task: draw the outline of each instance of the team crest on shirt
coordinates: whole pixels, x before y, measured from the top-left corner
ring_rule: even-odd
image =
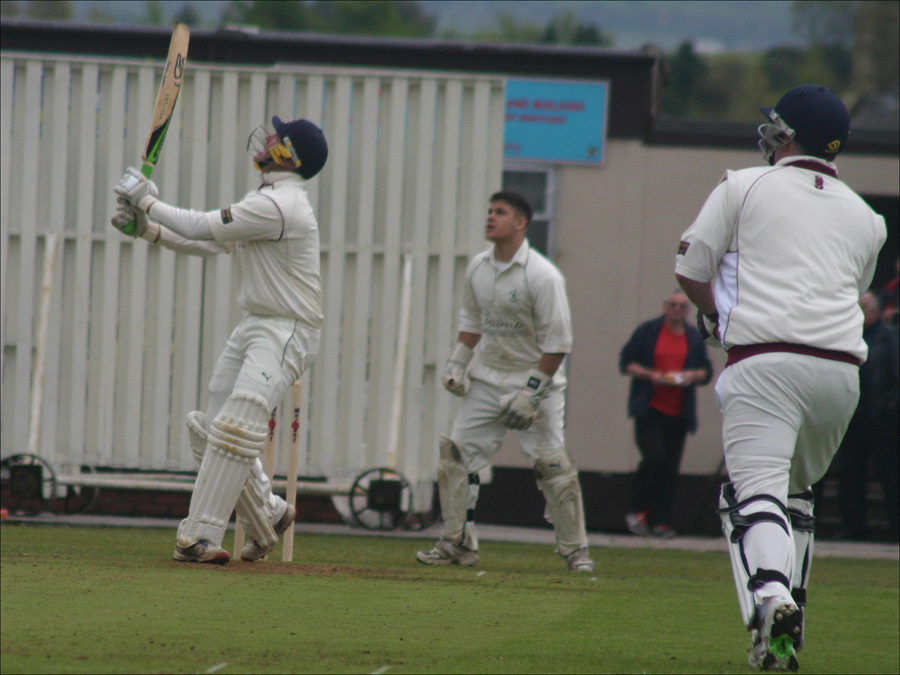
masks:
[[[233,222],[233,219],[230,208],[226,208],[221,210],[220,214],[224,225]]]
[[[685,255],[691,243],[683,240],[679,244],[677,255]]]
[[[518,301],[518,297],[517,292],[516,290],[511,290],[509,294],[510,302],[515,303],[519,302]]]

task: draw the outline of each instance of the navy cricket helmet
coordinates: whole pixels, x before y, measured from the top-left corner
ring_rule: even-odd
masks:
[[[769,132],[780,131],[786,138],[775,138],[771,132],[768,139],[764,132],[765,125],[760,126],[760,134],[763,138],[760,145],[768,159],[772,152],[789,140],[794,139],[812,155],[831,160],[844,149],[850,132],[850,118],[846,107],[838,96],[824,87],[808,84],[795,87],[785,93],[774,107],[764,107],[759,109],[776,127]]]
[[[318,174],[325,165],[328,154],[327,142],[321,129],[308,120],[302,119],[284,122],[277,116],[272,116],[272,123],[275,130],[290,155],[291,162],[302,177],[308,180]]]

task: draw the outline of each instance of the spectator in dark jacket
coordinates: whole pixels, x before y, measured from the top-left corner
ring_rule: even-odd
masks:
[[[883,306],[881,318],[885,323],[893,325],[896,329],[898,325],[898,308],[900,308],[900,258],[898,258],[895,264],[897,275],[881,289],[880,294]]]
[[[675,536],[671,520],[679,470],[687,433],[694,433],[697,427],[696,404],[696,386],[707,384],[714,373],[703,341],[696,329],[685,322],[689,306],[687,298],[681,291],[673,291],[663,304],[663,315],[643,323],[638,327],[620,353],[619,368],[622,373],[632,377],[628,405],[628,415],[634,419],[636,444],[642,457],[635,476],[630,507],[626,517],[627,529],[636,534],[663,537]]]
[[[866,497],[870,474],[870,462],[874,461],[876,474],[882,482],[890,528],[895,531],[897,527],[897,489],[898,482],[897,459],[898,359],[895,329],[880,319],[881,311],[877,295],[869,291],[859,299],[864,315],[863,337],[868,347],[868,358],[860,368],[860,396],[858,405],[837,454],[839,466],[839,497],[841,507],[844,539],[861,540],[868,538]]]

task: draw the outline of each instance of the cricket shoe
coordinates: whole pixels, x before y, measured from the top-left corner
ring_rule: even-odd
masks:
[[[200,540],[189,546],[185,547],[176,546],[173,557],[176,561],[183,562],[191,562],[224,565],[230,561],[230,557],[227,551],[205,540]]]
[[[477,564],[478,560],[478,552],[467,548],[461,544],[457,544],[447,539],[442,538],[437,543],[433,549],[429,551],[419,551],[416,555],[417,561],[423,564],[436,566],[456,564],[462,566],[473,566]]]
[[[803,618],[802,610],[792,600],[776,597],[768,599],[758,610],[761,623],[760,629],[752,631],[753,643],[750,648],[748,658],[750,666],[765,671],[788,671],[795,672],[799,669],[795,646],[799,644],[801,639]]]
[[[250,539],[243,548],[240,555],[242,561],[247,562],[261,561],[265,559],[270,552],[274,549],[275,544],[267,547],[261,545],[256,539]],[[275,533],[278,537],[294,524],[296,516],[296,510],[292,505],[288,504],[284,514],[273,527]]]
[[[567,567],[569,571],[578,572],[591,572],[595,570],[595,566],[588,554],[588,548],[580,548],[565,556]]]

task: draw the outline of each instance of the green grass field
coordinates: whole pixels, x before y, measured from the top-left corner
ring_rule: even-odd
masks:
[[[433,540],[356,536],[298,535],[294,561],[258,564],[234,562],[224,567],[178,564],[171,560],[174,533],[167,529],[63,527],[3,523],[2,534],[0,653],[5,673],[745,673],[748,638],[741,624],[727,555],[720,553],[595,548],[592,553],[599,570],[593,574],[569,574],[550,546],[484,542],[479,567],[430,569],[414,563],[414,552]],[[900,605],[897,561],[824,558],[814,561],[806,649],[800,653],[801,673],[897,673],[900,668]]]

